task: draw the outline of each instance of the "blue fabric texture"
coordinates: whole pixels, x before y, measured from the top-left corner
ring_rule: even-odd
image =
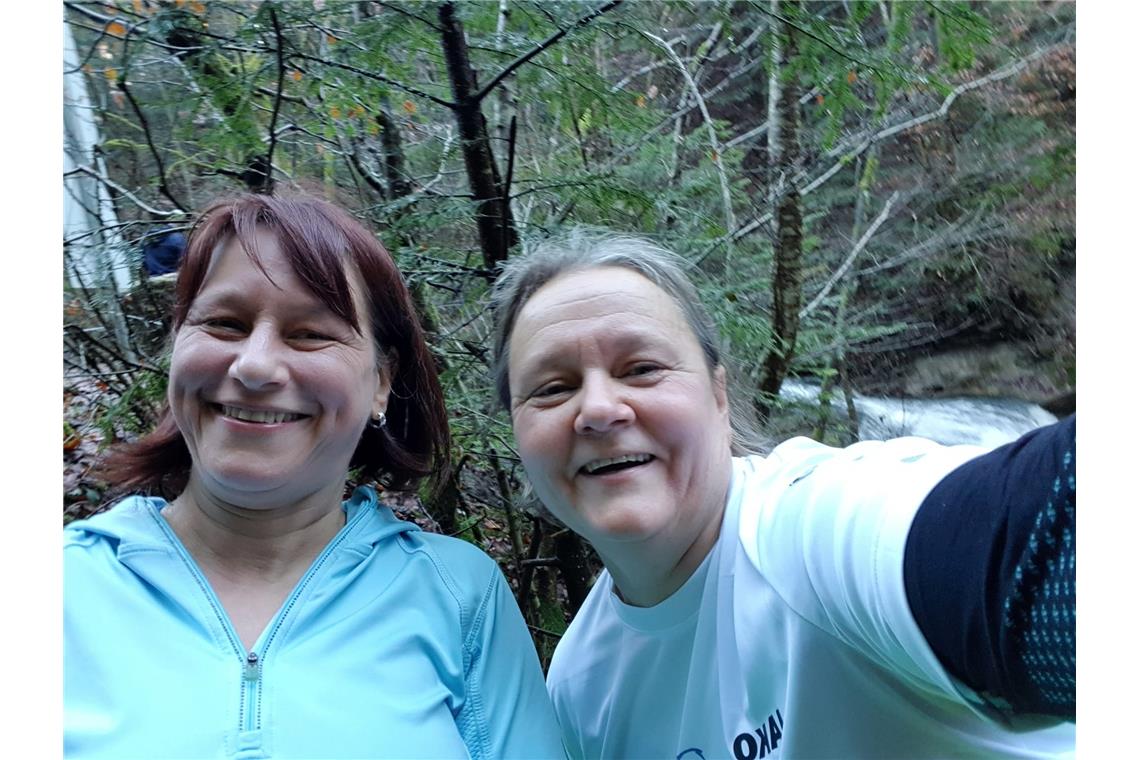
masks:
[[[918,511],[907,543],[904,571],[908,599],[918,625],[945,668],[1005,716],[1039,715],[1075,721],[1076,683],[1076,555],[1076,449],[1075,416],[1040,429],[957,468],[933,489]]]
[[[377,504],[375,491],[361,487],[346,504],[346,525],[315,561],[250,651],[246,651],[204,577],[161,515],[162,499],[133,497],[92,518],[69,525],[64,534],[64,751],[68,758],[152,758],[559,757],[565,756],[532,641],[502,574],[492,560],[467,542],[422,532]]]
[[[162,230],[148,237],[144,242],[143,248],[144,260],[144,269],[149,276],[154,276],[171,273],[177,271],[187,243],[185,236],[180,232],[169,230]]]
[[[1043,508],[1037,513],[1026,547],[1014,573],[1014,588],[1003,604],[1003,627],[1015,640],[1016,670],[1025,690],[1032,695],[1032,703],[1028,707],[1044,713],[1075,719],[1076,699],[1076,658],[1075,637],[1076,615],[1076,466],[1075,435],[1067,444],[1062,455],[1062,468],[1055,478]]]

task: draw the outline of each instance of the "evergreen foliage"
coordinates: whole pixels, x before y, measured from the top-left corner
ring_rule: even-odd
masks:
[[[685,256],[737,362],[741,391],[755,395],[764,358],[780,343],[771,326],[775,226],[767,124],[770,75],[799,83],[800,157],[794,183],[802,203],[800,271],[803,310],[790,371],[825,383],[825,402],[803,414],[776,405],[772,429],[846,440],[846,422],[831,419],[827,395],[898,388],[901,369],[917,353],[973,341],[1014,340],[1031,347],[1040,381],[1025,392],[1071,388],[1075,351],[1070,289],[1074,264],[1075,7],[1067,3],[863,2],[710,2],[624,3],[589,0],[474,2],[292,2],[120,0],[100,3],[65,2],[65,19],[80,49],[80,76],[92,98],[102,142],[78,162],[110,192],[122,238],[134,244],[157,227],[183,227],[210,198],[239,191],[315,193],[352,210],[378,231],[410,281],[438,359],[452,417],[457,473],[446,505],[393,501],[400,513],[434,530],[445,524],[500,558],[546,656],[575,606],[561,575],[569,561],[559,533],[526,498],[507,418],[490,402],[487,304],[496,240],[512,253],[569,224],[592,224],[649,235]],[[131,294],[67,285],[65,324],[65,516],[97,509],[103,494],[84,472],[99,447],[137,435],[151,424],[164,396],[164,290],[138,276]],[[457,96],[455,53],[444,33],[448,17],[462,25],[472,90]],[[771,37],[783,24],[796,50],[780,70],[772,72]],[[488,214],[501,226],[489,241]],[[865,247],[849,256],[876,221]]]

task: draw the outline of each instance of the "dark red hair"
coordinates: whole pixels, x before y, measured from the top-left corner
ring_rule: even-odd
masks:
[[[373,479],[390,489],[405,490],[427,476],[436,486],[451,456],[448,421],[438,377],[408,290],[390,254],[371,232],[348,213],[323,200],[306,196],[278,197],[249,194],[213,202],[193,224],[175,286],[172,326],[177,333],[202,286],[215,250],[235,236],[250,259],[261,268],[254,235],[259,229],[271,232],[297,275],[328,308],[360,332],[362,316],[369,319],[379,358],[387,363],[391,379],[391,391],[386,411],[387,425],[381,429],[365,428],[349,466],[359,469],[361,479]],[[97,469],[117,492],[145,490],[172,497],[184,488],[193,462],[169,408],[165,406],[156,428],[137,442],[115,447]],[[370,314],[356,314],[347,267],[356,267]]]

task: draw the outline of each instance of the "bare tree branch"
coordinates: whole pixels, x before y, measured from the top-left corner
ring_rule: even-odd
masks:
[[[428,100],[448,109],[453,109],[457,107],[455,103],[431,94],[427,92],[382,75],[347,64],[322,58],[297,51],[290,53],[290,58],[296,58],[310,61],[334,68],[337,68],[354,73],[362,77],[387,84],[408,93]]]
[[[80,173],[94,178],[115,191],[152,215],[168,217],[186,214],[186,210],[180,207],[173,210],[165,210],[156,208],[147,204],[125,188],[87,166],[77,166],[73,171],[64,173],[65,177]]]
[[[722,49],[715,55],[706,59],[714,61],[719,60],[732,53],[745,50],[753,44],[767,28],[767,24],[760,24],[755,26],[749,36],[729,49]],[[654,61],[635,70],[624,77],[610,88],[610,92],[616,92],[622,89],[633,79],[669,64],[664,61]],[[723,86],[728,77],[704,94],[706,99]],[[756,62],[755,59],[744,64],[750,69]],[[676,37],[668,41],[672,44],[682,39]],[[687,63],[691,59],[685,59]]]
[[[388,2],[378,2],[377,4],[384,8],[403,15],[417,20],[426,25],[438,33],[442,30],[430,19],[411,12],[401,8]]]
[[[831,290],[849,270],[858,254],[864,249],[870,240],[888,216],[894,203],[900,194],[896,190],[888,199],[883,208],[843,261],[816,295],[800,312],[801,319],[811,313],[824,300]]]
[[[479,102],[499,84],[504,79],[525,63],[554,44],[571,31],[588,24],[598,17],[621,4],[625,0],[611,0],[579,19],[569,26],[556,32],[527,52],[510,63],[470,98],[475,102]]]
[[[726,149],[734,147],[739,144],[755,139],[768,132],[770,122],[766,121],[761,124],[727,141],[724,146]],[[799,104],[803,105],[815,98],[819,91],[819,87],[814,87],[804,93],[799,100]]]
[[[962,94],[1000,80],[1005,79],[1023,70],[1037,60],[1064,45],[1055,45],[1048,48],[1040,49],[1029,55],[979,78],[959,85],[950,92],[936,110],[921,115],[880,130],[872,134],[855,148],[845,154],[827,170],[805,186],[801,192],[806,194],[821,185],[853,159],[868,149],[872,144],[947,115],[951,106]]]
[[[665,129],[699,107],[695,102],[690,105],[683,105],[646,132],[642,138],[618,152],[604,163],[601,168],[610,168],[623,159],[640,149],[643,144],[659,134]],[[758,58],[746,62],[726,75],[715,85],[702,93],[702,97],[706,102],[719,93],[739,77],[751,71],[763,62]]]
[[[881,68],[865,60],[852,55],[849,49],[836,46],[833,42],[818,34],[806,27],[779,13],[766,9],[761,5],[757,5],[757,10],[770,16],[824,46],[841,58],[856,64],[863,69],[875,72],[884,77],[889,77],[888,72],[884,72]]]
[[[163,160],[153,138],[149,123],[139,104],[133,94],[128,88],[127,81],[131,59],[128,54],[128,48],[130,41],[130,35],[137,23],[127,30],[124,40],[124,68],[122,76],[117,80],[117,87],[127,99],[140,123],[150,152],[155,161],[158,175],[160,192],[180,210],[185,211],[186,207],[174,195],[169,185]]]
[[[91,43],[85,55],[77,64],[74,68],[64,70],[64,75],[75,73],[82,70],[83,66],[87,64],[95,54],[101,41],[108,37],[114,38],[107,30],[110,22],[115,19],[107,18],[107,22],[99,31],[98,35]],[[73,26],[86,26],[77,24],[72,23]],[[71,5],[64,3],[69,7]]]
[[[1009,77],[1023,70],[1037,60],[1060,48],[1067,46],[1067,42],[1042,49],[977,79],[958,85],[946,97],[938,109],[883,129],[872,134],[815,178],[800,188],[799,193],[803,197],[816,190],[874,144],[890,137],[947,115],[951,106],[962,94]],[[695,258],[698,263],[726,242],[738,240],[769,223],[772,218],[771,212],[766,212],[733,232],[725,235],[712,243]]]
[[[644,144],[660,134],[662,130],[672,125],[698,107],[696,103],[690,105],[683,105],[646,132],[641,138],[628,145],[610,157],[595,170],[604,172],[616,166],[620,161],[639,150]],[[726,88],[739,77],[751,71],[763,62],[757,58],[746,62],[727,74],[715,85],[702,93],[702,97],[707,101]],[[566,218],[576,203],[575,199],[570,199],[562,209],[553,216],[559,224]],[[756,30],[740,47],[746,47],[750,40],[759,34]],[[764,129],[768,128],[765,122]]]
[[[697,85],[688,69],[669,43],[652,33],[642,31],[641,34],[663,48],[680,70],[685,81],[702,114],[709,136],[713,163],[716,168],[720,182],[725,220],[726,230],[736,229],[736,221],[732,206],[730,186],[721,158],[722,152],[710,114]]]

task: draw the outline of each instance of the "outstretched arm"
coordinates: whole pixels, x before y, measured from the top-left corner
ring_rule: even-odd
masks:
[[[904,562],[906,597],[920,629],[945,669],[1003,712],[1043,714],[1075,721],[1075,533],[1076,527],[1075,416],[1036,431],[952,470],[925,498],[908,533]]]

